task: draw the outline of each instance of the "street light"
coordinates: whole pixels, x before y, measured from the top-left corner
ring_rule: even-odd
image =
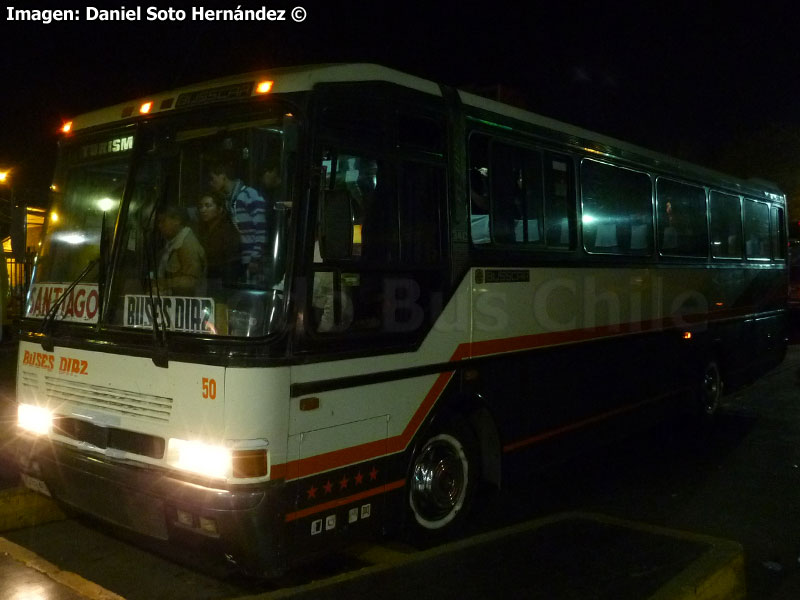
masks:
[[[19,262],[25,261],[26,229],[26,211],[24,207],[17,206],[15,200],[15,191],[11,179],[12,169],[0,170],[0,186],[7,186],[9,191],[8,203],[9,209],[7,218],[10,225],[10,235],[12,242],[12,252],[15,259]]]

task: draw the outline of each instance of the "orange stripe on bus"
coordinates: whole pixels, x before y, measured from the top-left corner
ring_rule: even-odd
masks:
[[[551,430],[536,435],[528,438],[509,443],[503,446],[503,452],[510,452],[545,440],[586,426],[622,414],[633,411],[646,405],[661,400],[661,395],[641,402],[627,405],[618,408],[598,415]]]
[[[421,404],[412,417],[402,434],[383,440],[378,440],[298,460],[288,462],[284,465],[272,465],[271,479],[277,479],[283,477],[290,479],[305,477],[351,464],[365,461],[401,451],[408,445],[427,414],[446,386],[454,372],[441,373]]]
[[[398,480],[391,483],[368,490],[349,496],[306,508],[302,510],[289,513],[285,516],[285,521],[290,522],[299,519],[321,512],[337,508],[343,505],[349,504],[370,497],[388,492],[405,486],[405,480]]]
[[[358,445],[307,458],[289,462],[284,465],[272,465],[271,479],[305,477],[325,471],[403,451],[408,445],[452,377],[455,371],[448,371],[440,374],[401,434],[390,438]],[[486,356],[612,337],[620,335],[654,332],[677,326],[676,319],[670,317],[662,319],[656,319],[574,330],[560,331],[459,344],[448,362],[457,362],[466,358]],[[609,417],[629,409],[624,407],[611,413],[596,416],[551,432],[507,445],[504,450],[517,444],[528,445]],[[688,315],[683,318],[686,325],[744,314],[748,312],[743,308],[725,310],[706,315]]]

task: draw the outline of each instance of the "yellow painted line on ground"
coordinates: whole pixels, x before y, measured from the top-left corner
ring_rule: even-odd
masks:
[[[22,487],[16,487],[0,490],[0,531],[5,531],[33,526],[53,521],[66,519],[65,515],[54,501],[42,495]]]
[[[51,579],[73,590],[88,600],[125,600],[124,598],[96,584],[81,577],[75,573],[64,571],[31,551],[4,538],[0,537],[0,553],[6,554],[16,561],[45,575]]]
[[[695,533],[675,530],[643,523],[628,521],[602,515],[586,513],[566,513],[563,518],[575,517],[649,533],[655,535],[705,544],[709,549],[685,569],[666,584],[647,600],[738,600],[746,598],[746,585],[744,569],[744,551],[742,545],[736,542]]]
[[[657,535],[675,538],[709,545],[709,550],[671,580],[648,600],[740,600],[746,597],[743,550],[740,544],[727,540],[599,515],[591,513],[569,512],[530,521],[439,546],[425,551],[413,551],[401,546],[396,548],[357,546],[352,554],[369,562],[376,558],[382,562],[370,566],[299,586],[272,591],[261,594],[241,597],[235,600],[275,600],[329,587],[347,581],[398,567],[407,563],[426,561],[441,555],[476,546],[522,532],[539,528],[567,520],[588,520]]]

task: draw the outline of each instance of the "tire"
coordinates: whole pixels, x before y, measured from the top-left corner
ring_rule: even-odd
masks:
[[[720,405],[723,392],[723,383],[718,363],[714,360],[709,360],[705,365],[702,371],[697,391],[697,408],[700,415],[704,418],[710,419],[716,415]]]
[[[480,476],[476,436],[465,423],[456,422],[428,436],[415,454],[409,470],[407,500],[411,515],[413,533],[430,539],[449,535],[458,530],[470,509],[477,489]]]

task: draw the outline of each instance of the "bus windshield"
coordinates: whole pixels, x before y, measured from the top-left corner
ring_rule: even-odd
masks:
[[[60,296],[80,275],[90,262],[99,258],[102,225],[110,234],[117,218],[130,165],[130,154],[128,145],[132,145],[132,137],[120,136],[108,142],[124,149],[105,155],[96,142],[66,147],[62,153],[62,170],[52,189],[51,211],[48,220],[47,235],[43,238],[26,306],[26,317],[42,318],[49,312]],[[96,323],[99,312],[98,282],[99,268],[95,265],[85,275],[72,291],[71,296],[62,306],[59,318],[66,321]],[[85,160],[94,153],[100,153],[99,157]]]
[[[98,310],[98,267],[87,273],[69,294],[56,316],[64,321],[96,323],[100,311],[104,325],[115,328],[154,329],[206,336],[258,337],[275,332],[283,320],[287,235],[291,213],[287,172],[286,131],[292,127],[290,115],[203,128],[166,122],[143,125],[135,136],[136,149],[122,157],[97,160],[68,169],[64,188],[53,208],[29,302],[27,316],[44,317],[55,299],[99,253],[101,223],[117,231],[105,279],[110,287],[104,312]],[[120,135],[106,135],[104,148]]]

